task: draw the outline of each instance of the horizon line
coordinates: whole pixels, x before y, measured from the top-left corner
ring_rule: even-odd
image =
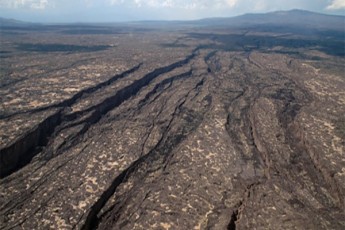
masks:
[[[292,12],[294,11],[305,12],[322,15],[326,16],[337,17],[344,17],[345,19],[345,15],[339,14],[329,14],[327,13],[308,10],[303,9],[299,9],[295,8],[297,9],[283,10],[279,10],[263,12],[252,12],[244,13],[232,16],[207,17],[203,17],[195,19],[154,19],[132,20],[128,20],[120,21],[122,20],[114,21],[82,21],[60,22],[59,21],[53,22],[48,22],[36,21],[38,22],[17,19],[15,18],[0,17],[0,19],[10,20],[14,21],[18,23],[41,24],[42,25],[54,25],[77,24],[121,24],[132,23],[155,22],[192,22],[211,19],[223,19],[234,18],[243,16],[248,15],[262,15],[283,12]]]

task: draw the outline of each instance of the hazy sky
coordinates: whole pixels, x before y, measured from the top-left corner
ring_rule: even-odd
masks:
[[[118,21],[151,20],[161,19],[170,20],[181,20],[196,19],[208,17],[224,17],[240,15],[240,14],[254,12],[264,12],[280,10],[301,9],[332,14],[338,14],[345,15],[345,0],[145,0],[46,0],[0,0],[0,16],[4,17],[36,22],[107,22]]]

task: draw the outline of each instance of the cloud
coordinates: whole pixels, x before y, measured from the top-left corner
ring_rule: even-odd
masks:
[[[40,10],[45,9],[48,5],[49,4],[48,0],[0,0],[0,7],[9,8],[15,8],[13,9],[22,8],[28,8]]]
[[[48,0],[38,0],[40,1],[35,1],[31,3],[31,8],[36,9],[45,9],[48,4]]]
[[[112,5],[128,5],[138,7],[162,8],[172,8],[191,9],[195,9],[218,8],[231,8],[235,6],[237,4],[238,0],[215,0],[211,1],[207,0],[188,0],[190,1],[182,0],[126,0],[128,1],[120,0],[108,0],[108,2]]]
[[[345,0],[333,0],[331,4],[329,6],[328,5],[326,9],[331,10],[336,10],[345,9]]]
[[[120,4],[126,2],[123,0],[108,0],[108,1],[111,5]]]
[[[235,6],[237,2],[237,0],[226,0],[227,5],[231,7]]]

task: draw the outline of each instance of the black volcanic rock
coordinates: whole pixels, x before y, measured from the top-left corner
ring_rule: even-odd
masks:
[[[169,29],[147,23],[126,25],[77,25],[82,33],[69,33],[76,25],[44,26],[6,28],[1,32],[5,51],[1,53],[0,102],[0,229],[345,229],[345,188],[344,133],[345,95],[343,35],[344,29],[336,25],[344,17],[328,16],[301,11],[292,11],[257,15],[247,15],[231,19],[218,19],[176,24],[160,22],[164,26],[175,25]],[[19,44],[38,44],[42,47],[91,47],[90,49],[58,49],[52,50],[18,49]],[[92,47],[108,47],[96,51]],[[306,22],[296,25],[297,19]],[[236,27],[228,26],[237,21]],[[92,27],[92,35],[86,32]]]

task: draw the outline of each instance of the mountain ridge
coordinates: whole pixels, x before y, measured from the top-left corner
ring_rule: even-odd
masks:
[[[249,19],[253,17],[261,17],[266,18],[270,16],[305,16],[312,17],[310,16],[319,17],[336,18],[344,20],[345,24],[345,15],[337,15],[327,14],[316,12],[298,9],[293,9],[291,10],[285,10],[273,11],[262,13],[247,13],[236,16],[218,17],[207,17],[199,19],[191,20],[143,20],[123,22],[109,21],[111,22],[85,22],[79,21],[81,22],[58,23],[60,22],[54,23],[46,23],[42,22],[36,23],[28,21],[24,21],[11,18],[0,17],[0,22],[1,26],[9,24],[13,25],[16,24],[23,25],[27,24],[34,25],[39,25],[62,24],[111,24],[116,23],[116,24],[139,23],[163,23],[161,22],[168,23],[195,23],[209,21],[217,21],[245,19]]]
[[[265,13],[250,13],[234,17],[228,18],[216,18],[204,19],[200,20],[200,22],[209,26],[238,26],[263,25],[282,25],[287,26],[310,27],[326,29],[331,29],[344,30],[345,20],[345,16],[324,14],[309,11],[301,10],[292,10],[288,11],[277,11]]]

